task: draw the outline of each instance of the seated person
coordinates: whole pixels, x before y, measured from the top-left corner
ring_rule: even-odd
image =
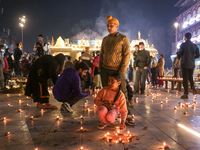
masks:
[[[66,68],[60,76],[57,81],[53,89],[53,92],[55,99],[64,103],[61,105],[61,109],[67,112],[73,112],[72,108],[71,107],[76,103],[83,98],[88,96],[92,94],[92,90],[82,91],[81,85],[80,76],[85,76],[88,70],[89,70],[89,66],[86,63],[82,62],[81,63],[77,65],[75,69],[71,68]]]
[[[114,73],[109,76],[108,86],[99,91],[96,98],[94,100],[94,104],[96,104],[98,108],[98,114],[100,118],[100,124],[96,127],[99,129],[104,129],[107,125],[107,120],[111,126],[115,126],[116,125],[115,120],[118,116],[120,112],[121,119],[120,128],[121,129],[126,129],[126,127],[125,123],[128,111],[127,110],[126,100],[124,95],[122,91],[120,90],[122,78],[120,74],[118,73]]]
[[[93,91],[96,86],[96,83],[94,83],[91,75],[88,70],[86,74],[87,75],[81,76],[80,75],[81,80],[81,84],[82,90],[89,89],[87,88],[92,89],[93,89]]]

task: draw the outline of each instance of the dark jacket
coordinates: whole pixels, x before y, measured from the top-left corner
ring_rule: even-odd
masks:
[[[150,53],[144,49],[145,50],[139,50],[138,53],[136,60],[136,67],[142,68],[147,67],[150,65]]]
[[[15,61],[19,61],[21,58],[22,52],[19,48],[15,48],[14,51],[14,57]]]
[[[75,69],[71,68],[66,68],[60,76],[57,81],[53,89],[53,92],[55,99],[59,100],[63,100],[70,99],[72,96],[85,97],[89,96],[89,91],[87,92],[82,91],[80,77],[79,78],[79,74]]]
[[[136,60],[138,53],[135,51],[133,54],[133,59],[134,61],[133,68],[136,69]]]
[[[38,91],[41,90],[42,93],[48,95],[49,95],[47,87],[47,80],[51,78],[55,86],[58,76],[58,74],[60,74],[62,67],[64,63],[65,57],[63,54],[59,54],[55,56],[47,55],[42,56],[35,61],[31,67],[27,82],[26,87],[25,95],[30,96],[32,94],[36,96],[38,95]],[[41,85],[42,87],[40,90],[37,85]],[[41,96],[38,97],[42,98]],[[46,90],[46,94],[45,92]],[[39,89],[36,89],[37,88]]]
[[[13,55],[9,53],[9,57],[7,59],[9,67],[9,69],[13,69],[13,61],[11,56]]]
[[[158,77],[158,71],[159,71],[157,67],[155,67],[151,69],[152,77],[152,79],[156,80]]]
[[[180,60],[181,58],[181,68],[186,68],[191,69],[195,68],[195,58],[199,58],[199,49],[196,44],[193,43],[189,40],[187,40],[187,41],[181,44],[180,49],[177,53],[178,59]]]

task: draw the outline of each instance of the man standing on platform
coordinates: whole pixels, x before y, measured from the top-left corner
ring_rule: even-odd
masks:
[[[184,91],[184,95],[181,96],[182,99],[188,99],[188,80],[190,81],[190,85],[194,95],[198,93],[197,92],[195,88],[193,78],[193,74],[195,66],[195,59],[198,58],[199,58],[199,49],[196,44],[192,43],[191,40],[191,33],[186,33],[185,36],[185,42],[181,44],[180,49],[177,53],[178,59],[177,57],[176,64],[176,68],[178,68],[178,63],[181,58],[181,64],[183,80]]]
[[[147,73],[147,68],[150,64],[150,56],[149,51],[146,51],[144,47],[144,43],[142,42],[140,42],[139,45],[140,50],[139,50],[136,60],[136,71],[137,69],[136,76],[136,82],[135,91],[133,92],[138,93],[139,93],[139,83],[140,81],[141,89],[141,94],[144,94],[145,90],[145,84]],[[141,78],[142,75],[142,80]]]
[[[36,54],[35,55],[35,59],[36,59],[44,55],[48,48],[48,46],[45,42],[44,44],[43,37],[43,36],[44,35],[40,34],[39,33],[38,38],[39,41],[35,43],[33,50],[33,52],[34,50]]]
[[[17,76],[20,76],[20,61],[22,53],[22,50],[18,47],[20,46],[18,42],[16,45],[16,48],[14,50],[14,58],[15,72]]]
[[[108,79],[109,75],[115,72],[119,72],[121,74],[122,78],[121,89],[125,96],[127,103],[128,112],[128,116],[126,122],[127,124],[131,125],[135,125],[131,117],[131,108],[130,108],[127,94],[125,73],[129,64],[130,58],[130,46],[128,38],[124,35],[118,32],[119,25],[119,21],[111,16],[108,16],[107,19],[108,19],[107,24],[107,28],[110,34],[103,39],[101,48],[99,64],[99,69],[101,77],[103,87],[109,86],[108,85]]]

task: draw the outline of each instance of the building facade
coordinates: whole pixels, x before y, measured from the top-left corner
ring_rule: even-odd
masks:
[[[199,49],[200,47],[200,0],[180,0],[176,5],[175,3],[175,7],[179,7],[181,12],[183,12],[177,17],[177,21],[179,24],[177,31],[177,46],[176,44],[177,51],[180,47],[180,46],[184,41],[184,35],[188,32],[190,32],[192,35],[191,41],[198,45]]]
[[[85,51],[85,47],[89,47],[90,51],[90,53],[94,52],[99,51],[101,50],[102,38],[102,37],[95,32],[89,29],[87,29],[70,38],[65,39],[65,40],[61,37],[60,37],[57,39],[55,45],[52,37],[52,41],[50,49],[50,54],[55,55],[61,53],[72,57],[72,60],[78,59],[81,54],[81,52]],[[142,33],[138,32],[138,39],[130,41],[130,46],[131,52],[132,54],[135,50],[134,46],[140,42],[144,42],[145,46],[145,49],[149,51],[150,53],[150,55],[154,56],[158,53],[156,49],[155,49],[153,45],[149,47],[148,40],[141,39],[141,34]],[[88,32],[84,32],[86,31],[90,31],[90,33]],[[87,36],[88,34],[86,33],[89,33],[89,36]]]

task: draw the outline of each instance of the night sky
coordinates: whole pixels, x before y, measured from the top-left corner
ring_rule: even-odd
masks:
[[[138,31],[141,31],[141,35],[143,39],[147,39],[149,30],[153,27],[162,26],[160,27],[165,27],[169,30],[174,30],[173,24],[176,20],[176,18],[179,14],[179,9],[174,7],[175,3],[179,0],[1,0],[2,3],[0,5],[4,8],[4,12],[2,16],[2,26],[10,28],[12,33],[16,38],[18,43],[21,39],[21,29],[19,25],[19,17],[26,16],[26,23],[24,29],[24,50],[31,52],[34,44],[37,40],[37,35],[42,33],[46,42],[47,38],[51,39],[52,35],[56,40],[58,36],[62,36],[63,39],[72,36],[77,33],[87,28],[90,28],[104,36],[108,34],[106,27],[106,16],[111,15],[119,19],[120,25],[119,30],[123,32],[131,32],[131,37],[130,41],[137,38]]]

